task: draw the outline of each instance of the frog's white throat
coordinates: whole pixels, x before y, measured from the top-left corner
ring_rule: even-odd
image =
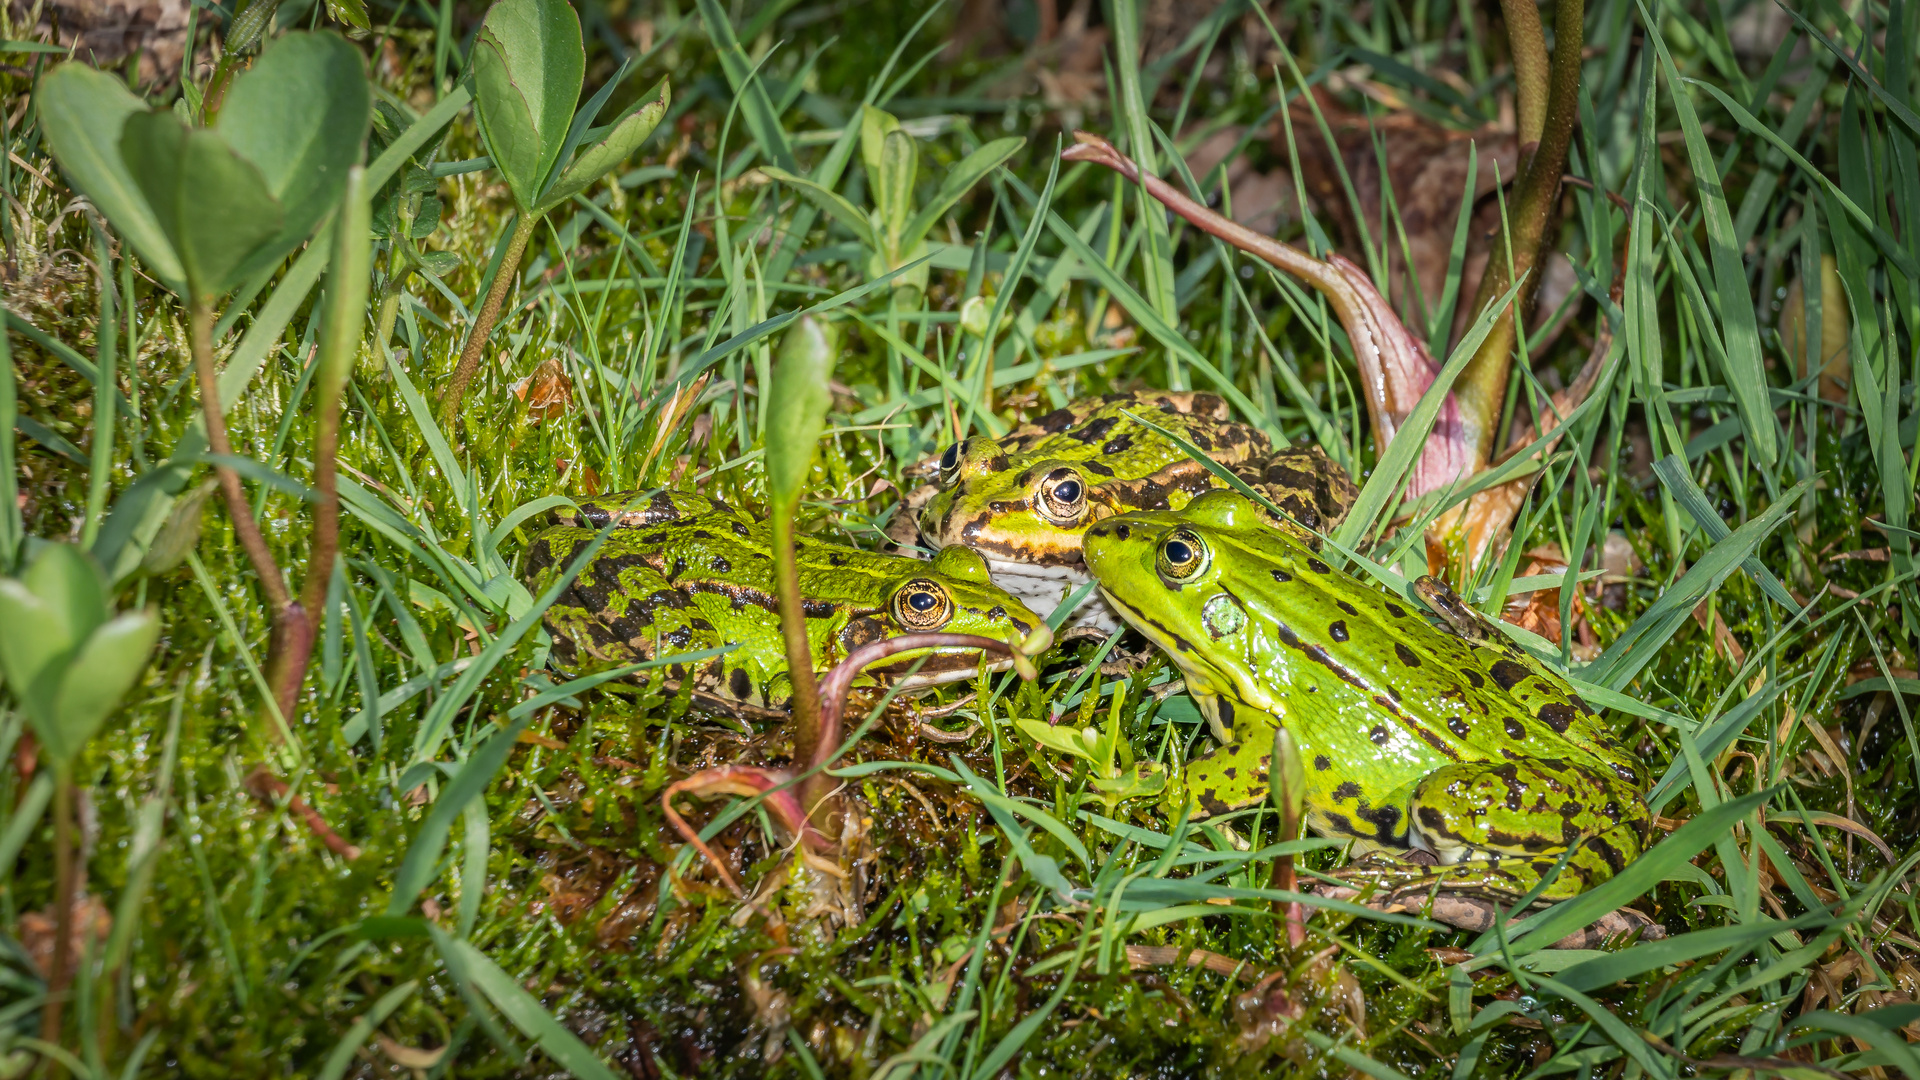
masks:
[[[1083,566],[1047,566],[987,557],[986,561],[993,583],[1022,599],[1037,615],[1048,616],[1071,594],[1092,579]],[[1096,589],[1078,607],[1061,630],[1084,626],[1111,633],[1123,627],[1122,621]]]

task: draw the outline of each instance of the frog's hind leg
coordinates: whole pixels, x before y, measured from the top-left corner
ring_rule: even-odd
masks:
[[[1410,805],[1411,845],[1432,853],[1440,865],[1414,874],[1384,875],[1373,869],[1359,874],[1403,892],[1437,885],[1449,891],[1511,899],[1532,891],[1570,849],[1572,853],[1541,899],[1554,900],[1574,896],[1614,876],[1640,853],[1651,818],[1637,789],[1611,774],[1581,764],[1551,759],[1522,759],[1505,762],[1450,765],[1428,775],[1415,788]]]

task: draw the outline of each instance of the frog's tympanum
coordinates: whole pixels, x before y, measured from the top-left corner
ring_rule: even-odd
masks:
[[[546,529],[533,542],[527,561],[536,593],[550,585],[598,528],[614,520],[619,526],[545,614],[556,666],[576,674],[606,670],[661,656],[733,645],[724,656],[666,668],[670,686],[690,679],[696,701],[739,716],[770,717],[784,713],[792,693],[775,599],[770,528],[718,500],[681,491],[643,496],[613,496],[583,505],[573,523]],[[967,633],[1008,641],[1032,656],[1052,642],[1044,620],[990,581],[984,562],[972,551],[958,547],[929,563],[808,539],[795,539],[796,558],[815,670],[824,673],[862,644],[911,632]],[[855,686],[889,685],[908,693],[973,676],[982,661],[979,650],[906,651],[868,669]],[[985,657],[990,671],[1010,666],[1011,660],[995,653]],[[642,670],[638,680],[662,673]]]
[[[1291,517],[1270,522],[1307,540],[1339,522],[1357,494],[1352,480],[1316,446],[1273,449],[1260,431],[1230,420],[1226,401],[1207,393],[1151,391],[1086,399],[1037,419],[996,440],[978,436],[947,447],[939,461],[939,490],[918,516],[922,541],[937,550],[961,544],[985,555],[994,580],[1042,611],[1051,611],[1068,591],[1088,579],[1080,548],[1084,532],[1096,521],[1131,511],[1179,510],[1200,493],[1224,487],[1226,483],[1137,416],[1174,433],[1232,471]],[[1115,629],[1119,624],[1102,605],[1090,604],[1082,609],[1075,623]]]
[[[1199,496],[1182,512],[1138,513],[1099,521],[1085,533],[1085,561],[1113,609],[1170,655],[1223,746],[1189,765],[1186,783],[1195,817],[1247,806],[1266,798],[1275,724],[1284,724],[1300,750],[1307,780],[1306,823],[1319,836],[1360,841],[1360,849],[1443,864],[1433,872],[1451,889],[1510,897],[1528,891],[1571,849],[1567,864],[1543,895],[1547,900],[1573,895],[1617,873],[1640,852],[1650,820],[1634,763],[1568,685],[1520,649],[1433,626],[1416,609],[1327,564],[1312,550],[1270,526],[1246,497],[1224,489]]]

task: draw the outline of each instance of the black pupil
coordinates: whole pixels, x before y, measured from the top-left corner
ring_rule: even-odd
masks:
[[[959,443],[948,445],[940,459],[940,467],[944,470],[952,470],[957,463]]]
[[[1179,540],[1170,540],[1165,547],[1166,557],[1171,564],[1179,565],[1189,562],[1193,557],[1192,549],[1186,542]]]
[[[909,596],[908,603],[915,611],[923,613],[933,610],[938,604],[937,598],[929,592],[916,592]]]
[[[1057,485],[1054,490],[1055,498],[1061,502],[1070,504],[1079,502],[1081,495],[1081,483],[1076,480],[1066,480]]]

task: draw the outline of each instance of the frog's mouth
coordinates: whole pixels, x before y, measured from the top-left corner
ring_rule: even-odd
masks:
[[[945,684],[972,679],[980,671],[983,655],[986,670],[993,673],[1011,670],[1014,660],[1004,655],[965,648],[901,654],[904,659],[896,659],[886,664],[869,667],[865,673],[892,687],[898,694],[910,694]],[[918,662],[918,671],[913,670]]]

